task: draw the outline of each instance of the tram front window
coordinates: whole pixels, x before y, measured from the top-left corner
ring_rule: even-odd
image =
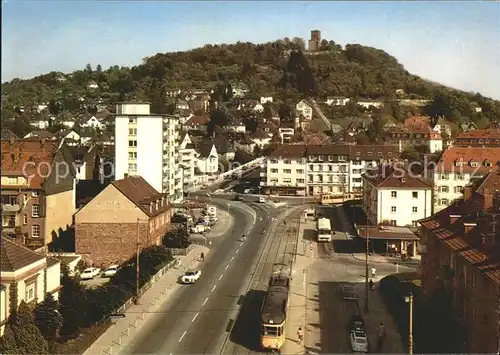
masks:
[[[281,327],[271,326],[264,326],[263,329],[263,335],[268,336],[280,336],[281,334]]]

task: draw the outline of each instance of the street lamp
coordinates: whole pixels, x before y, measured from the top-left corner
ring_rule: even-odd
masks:
[[[365,227],[366,250],[365,253],[365,299],[364,312],[367,313],[369,312],[369,228],[368,223]]]
[[[409,305],[409,354],[412,355],[413,353],[413,310],[414,298],[412,293],[409,294],[409,295],[405,297],[405,302],[410,304]]]

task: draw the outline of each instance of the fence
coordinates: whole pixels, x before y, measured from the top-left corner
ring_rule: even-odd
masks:
[[[186,248],[167,248],[172,256],[186,256],[194,247],[193,243]]]

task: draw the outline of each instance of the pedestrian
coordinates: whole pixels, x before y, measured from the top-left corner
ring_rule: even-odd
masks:
[[[210,241],[208,243],[210,248],[212,246],[212,242]]]
[[[204,261],[204,253],[202,252],[200,256],[201,261]]]
[[[298,342],[299,340],[299,345],[301,345],[303,340],[303,332],[301,327],[299,327],[297,332]]]
[[[378,337],[378,341],[377,345],[378,349],[378,352],[382,352],[383,347],[383,343],[386,336],[385,326],[384,325],[382,321],[379,326]]]
[[[377,268],[373,267],[371,269],[371,274],[372,278],[375,278],[376,273],[376,269]]]
[[[369,286],[372,291],[374,288],[374,283],[372,279],[370,279],[369,282]]]

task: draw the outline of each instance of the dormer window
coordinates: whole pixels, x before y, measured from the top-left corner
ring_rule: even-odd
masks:
[[[460,160],[456,160],[455,162],[455,166],[462,166],[463,164],[464,163]]]
[[[491,167],[492,165],[492,163],[488,161],[485,161],[484,164],[485,167]]]
[[[479,165],[478,162],[471,161],[470,164],[471,167],[477,167]]]
[[[356,152],[356,156],[360,156],[360,152]]]
[[[383,156],[382,152],[378,152],[378,156],[382,157]]]
[[[318,156],[318,161],[322,162],[323,160],[323,156],[319,155],[321,156]]]
[[[373,154],[373,152],[368,152],[368,156],[372,156]]]
[[[329,155],[328,157],[328,161],[333,161],[333,156]]]
[[[392,152],[388,152],[388,156],[392,156]]]

